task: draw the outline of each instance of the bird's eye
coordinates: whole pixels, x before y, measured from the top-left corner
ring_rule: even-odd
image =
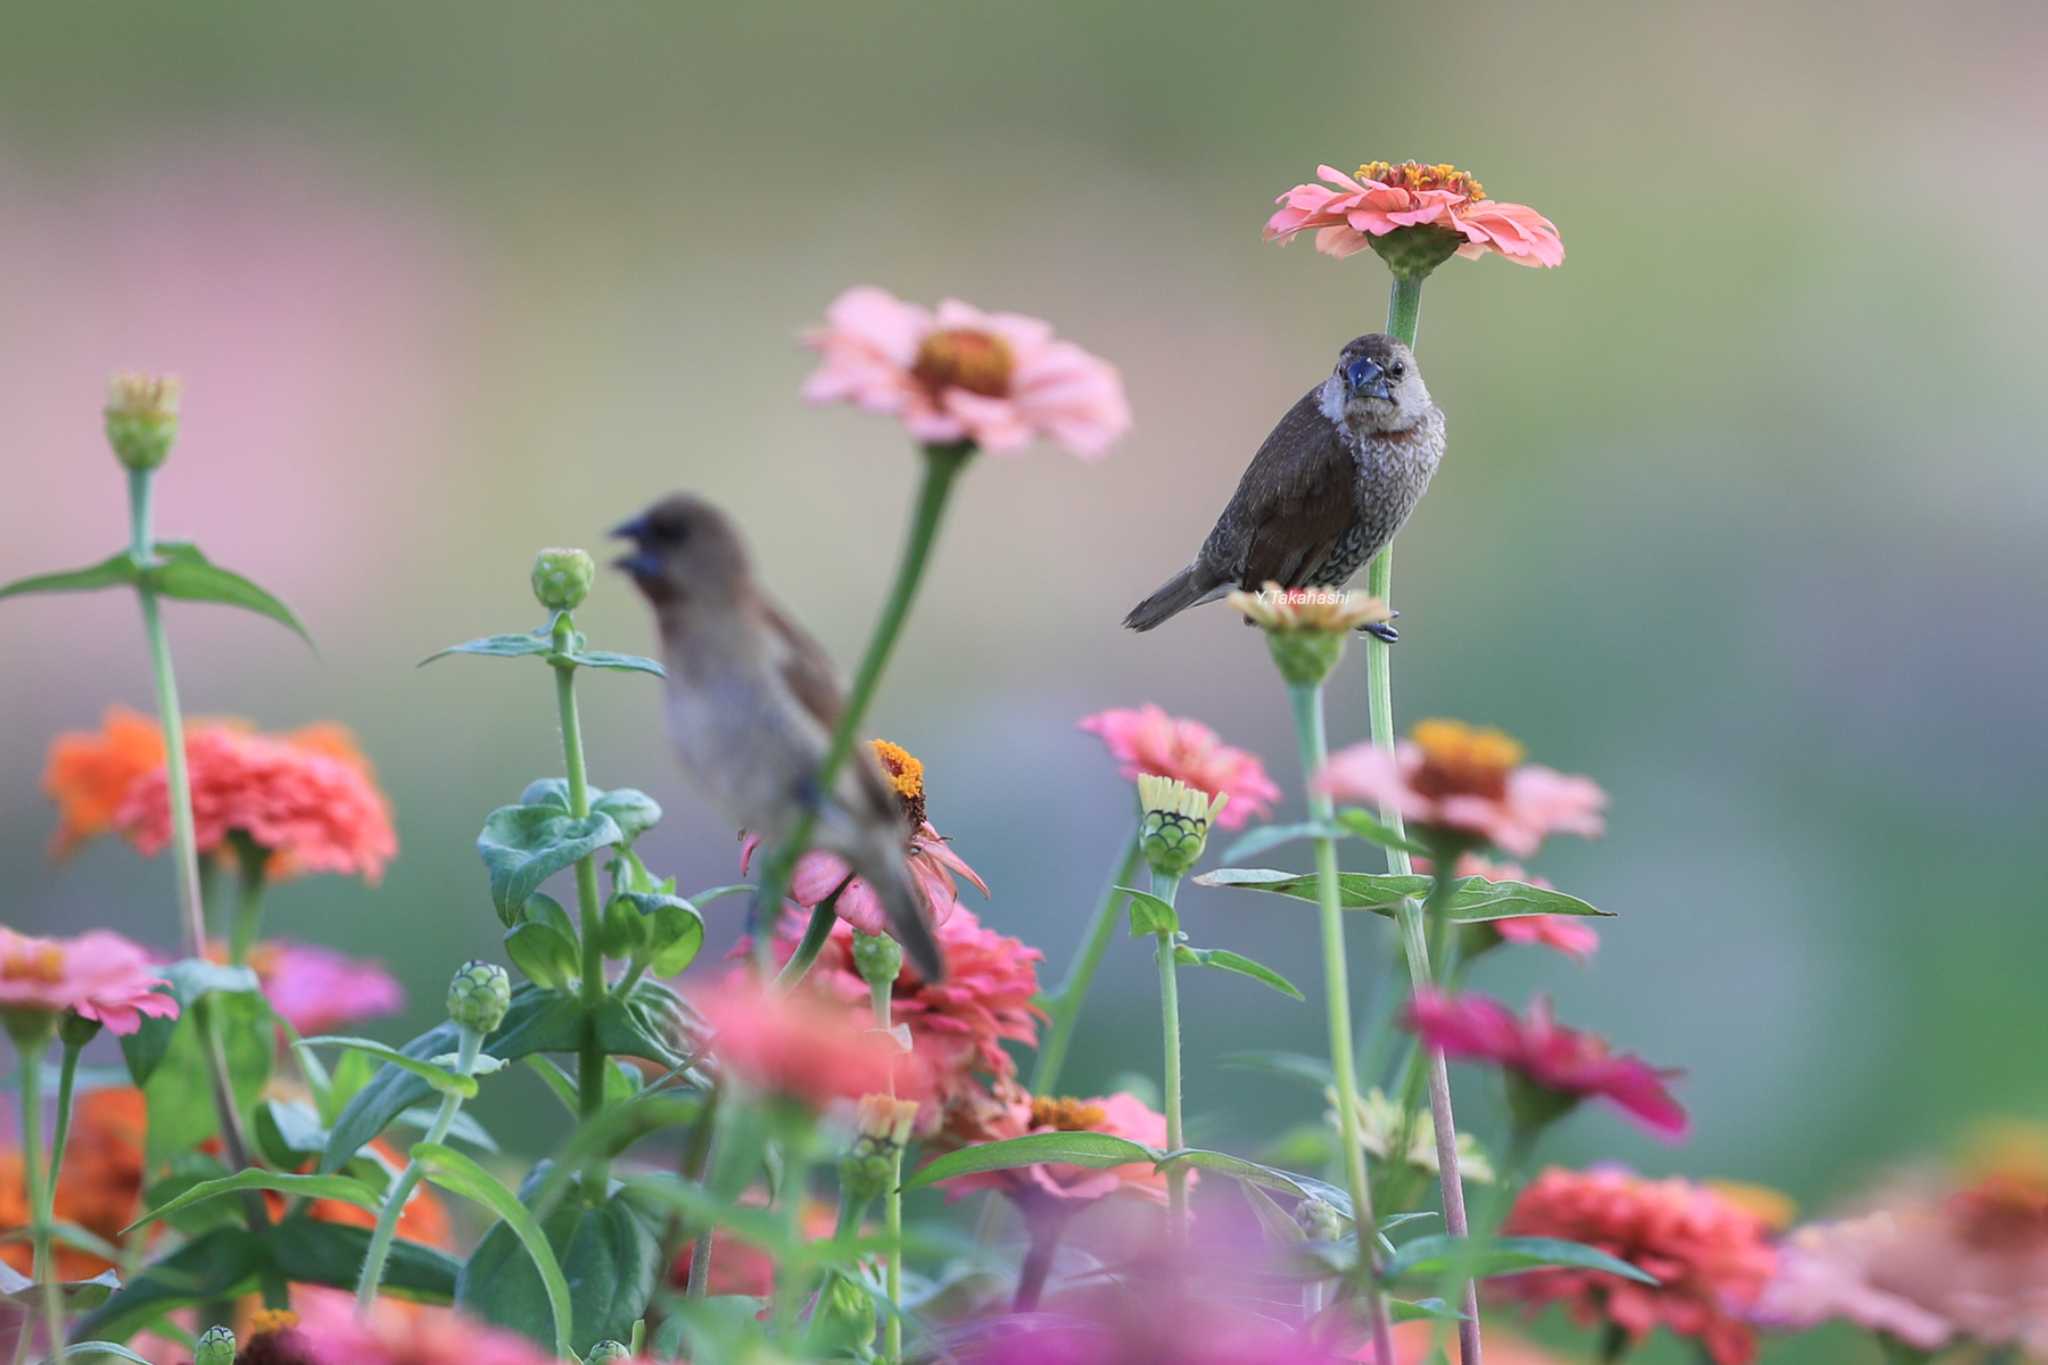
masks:
[[[1386,367],[1386,372],[1389,377],[1399,379],[1405,372],[1405,365],[1397,361]]]

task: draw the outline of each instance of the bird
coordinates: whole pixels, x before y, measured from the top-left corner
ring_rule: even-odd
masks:
[[[931,927],[932,908],[907,867],[910,819],[867,746],[859,746],[826,792],[819,783],[820,770],[845,705],[841,683],[825,651],[758,583],[744,538],[732,520],[703,498],[681,493],[656,502],[612,531],[633,547],[612,562],[629,577],[653,609],[667,673],[666,718],[674,749],[692,785],[725,820],[776,847],[787,839],[807,810],[815,810],[814,846],[837,855],[878,894],[891,930],[911,964],[930,983],[944,979],[944,963]]]
[[[1149,631],[1187,608],[1222,598],[1234,589],[1258,590],[1267,585],[1341,588],[1391,542],[1425,491],[1445,451],[1445,418],[1431,398],[1410,348],[1389,335],[1374,333],[1357,337],[1342,347],[1332,372],[1291,407],[1257,450],[1223,512],[1192,562],[1129,612],[1122,624],[1135,631]],[[1365,627],[1389,642],[1398,637],[1390,626]]]

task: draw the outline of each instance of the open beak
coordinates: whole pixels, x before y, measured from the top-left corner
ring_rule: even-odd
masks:
[[[634,549],[611,560],[612,566],[638,579],[652,578],[658,575],[661,567],[659,558],[647,544],[651,530],[644,515],[623,522],[611,529],[608,535],[634,541]]]

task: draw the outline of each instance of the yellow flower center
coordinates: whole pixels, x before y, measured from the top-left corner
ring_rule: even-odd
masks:
[[[249,1324],[249,1333],[252,1337],[278,1333],[298,1326],[300,1319],[297,1313],[288,1309],[259,1308],[252,1313]]]
[[[178,414],[181,391],[180,381],[174,377],[124,373],[113,377],[109,384],[106,406],[108,412],[125,416],[158,419]]]
[[[1375,161],[1360,165],[1356,174],[1359,179],[1373,181],[1414,191],[1433,190],[1447,190],[1463,196],[1470,201],[1483,200],[1486,196],[1483,187],[1475,177],[1448,163],[1427,165],[1413,161],[1398,163]]]
[[[1757,1218],[1766,1228],[1774,1232],[1780,1232],[1793,1224],[1798,1211],[1796,1203],[1786,1194],[1767,1186],[1750,1182],[1723,1180],[1709,1180],[1707,1186],[1728,1202]]]
[[[1031,1114],[1033,1127],[1049,1127],[1062,1132],[1093,1131],[1106,1121],[1106,1111],[1102,1106],[1071,1098],[1038,1097],[1033,1099]]]
[[[15,981],[32,981],[44,984],[57,984],[63,980],[64,972],[63,952],[57,944],[45,940],[17,937],[8,947],[4,957],[0,957],[0,980]]]
[[[921,828],[925,822],[927,813],[923,763],[906,749],[888,740],[871,740],[871,746],[904,810],[905,817],[913,830]]]
[[[1504,794],[1509,773],[1525,758],[1525,747],[1498,729],[1479,729],[1454,720],[1434,719],[1417,723],[1410,736],[1423,754],[1423,766],[1413,781],[1416,789],[1426,796],[1472,795],[1498,798]]]
[[[996,397],[1007,395],[1015,365],[1015,355],[1007,341],[995,334],[972,329],[957,328],[934,331],[921,344],[912,367],[912,376],[935,394],[947,388],[960,388],[983,396]]]

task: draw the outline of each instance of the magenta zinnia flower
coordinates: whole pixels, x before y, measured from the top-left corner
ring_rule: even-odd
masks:
[[[157,990],[171,983],[157,974],[146,951],[127,939],[110,931],[94,930],[73,938],[34,938],[0,926],[0,1010],[28,1013],[73,1011],[85,1019],[98,1021],[118,1036],[136,1033],[143,1017],[176,1018],[180,1009],[175,999]]]
[[[1265,816],[1282,793],[1267,774],[1257,754],[1224,743],[1213,729],[1197,720],[1172,716],[1150,702],[1137,708],[1109,709],[1083,718],[1078,727],[1101,737],[1127,780],[1148,774],[1176,780],[1200,791],[1230,798],[1213,822],[1219,829],[1239,829],[1255,816]]]
[[[1050,439],[1081,458],[1098,458],[1129,428],[1131,418],[1120,375],[1113,365],[1054,335],[1048,323],[1016,313],[987,313],[956,299],[942,301],[935,313],[869,285],[846,290],[828,309],[826,324],[807,333],[805,343],[821,354],[820,366],[805,383],[802,395],[811,402],[843,402],[899,417],[915,439],[926,444],[969,441],[993,453],[1012,453],[1037,438]]]
[[[1427,1045],[1451,1057],[1492,1062],[1528,1084],[1571,1103],[1596,1096],[1617,1105],[1655,1135],[1671,1140],[1681,1139],[1689,1129],[1686,1112],[1665,1087],[1666,1079],[1678,1073],[1659,1070],[1632,1056],[1614,1054],[1603,1039],[1556,1024],[1547,1000],[1538,998],[1522,1018],[1497,1001],[1478,995],[1453,996],[1427,989],[1418,991],[1405,1012],[1403,1024]]]
[[[395,1013],[403,1008],[405,997],[399,984],[380,962],[353,958],[323,947],[280,941],[259,944],[250,954],[250,966],[256,971],[262,991],[277,1015],[301,1036],[325,1033],[340,1025]]]
[[[1340,800],[1393,808],[1410,824],[1436,830],[1460,841],[1480,840],[1523,858],[1532,855],[1547,835],[1564,833],[1593,837],[1603,832],[1604,792],[1588,778],[1561,774],[1544,766],[1523,764],[1524,747],[1499,730],[1474,728],[1453,720],[1432,719],[1417,723],[1407,740],[1391,753],[1364,742],[1334,754],[1314,781],[1318,789]]]
[[[1492,200],[1475,178],[1451,165],[1372,162],[1360,166],[1354,177],[1326,164],[1316,172],[1326,184],[1298,184],[1275,200],[1283,206],[1268,219],[1263,235],[1270,241],[1284,243],[1300,232],[1315,230],[1317,251],[1340,258],[1350,256],[1378,239],[1408,229],[1433,229],[1464,238],[1455,253],[1470,260],[1492,252],[1518,265],[1554,267],[1563,264],[1564,250],[1555,225],[1529,206]]]

